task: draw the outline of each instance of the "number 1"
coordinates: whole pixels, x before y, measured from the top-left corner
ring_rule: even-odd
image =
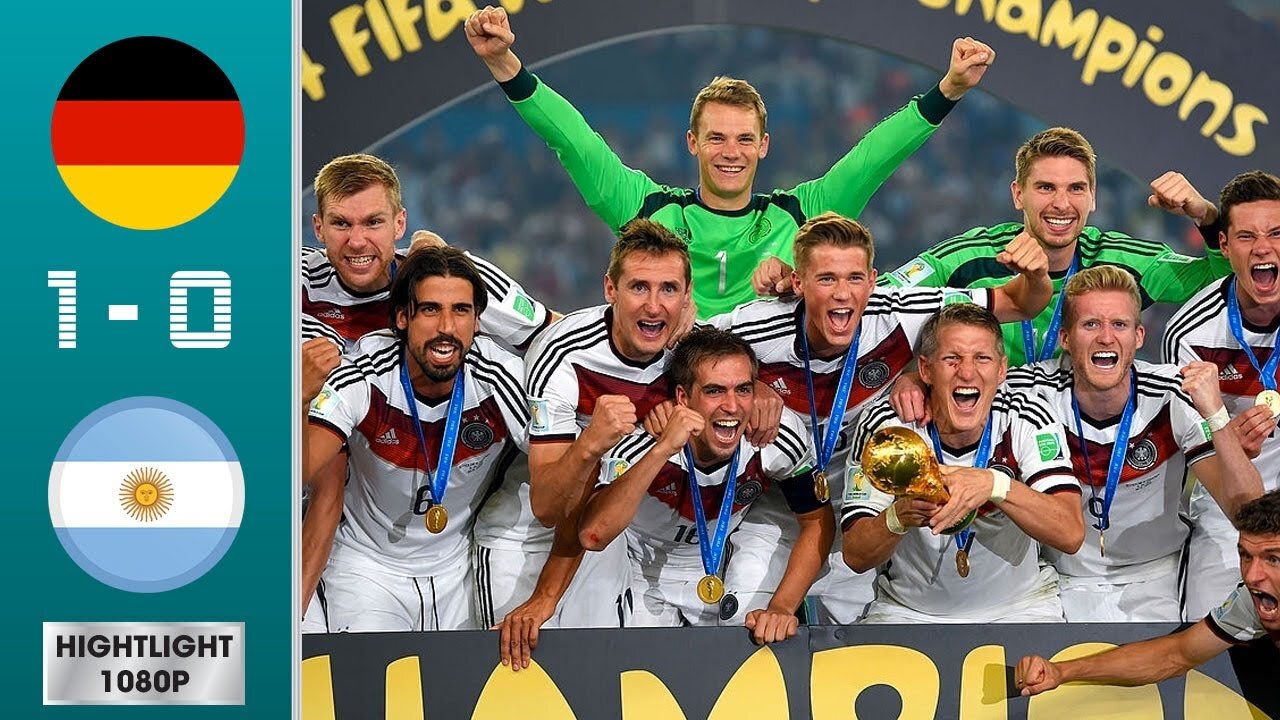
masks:
[[[720,262],[718,291],[722,296],[725,292],[726,288],[727,262],[727,253],[724,249],[717,252],[715,256]]]
[[[76,295],[76,271],[47,271],[48,287],[58,288],[58,348],[63,349],[76,349],[77,302]]]

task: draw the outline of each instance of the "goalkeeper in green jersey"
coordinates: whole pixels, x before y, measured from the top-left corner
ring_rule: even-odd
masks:
[[[693,296],[699,317],[706,318],[733,310],[738,305],[755,299],[762,286],[753,286],[753,270],[767,257],[792,265],[792,239],[805,220],[827,210],[855,218],[887,177],[931,135],[958,100],[980,81],[996,55],[987,45],[969,38],[956,39],[951,50],[949,70],[937,85],[879,123],[821,177],[789,189],[759,195],[752,192],[757,166],[769,151],[765,106],[756,90],[745,81],[720,76],[699,92],[693,103],[686,145],[699,164],[699,185],[695,188],[677,188],[658,184],[642,172],[627,167],[569,102],[525,69],[510,47],[515,41],[505,9],[487,7],[472,14],[465,23],[466,37],[527,124],[552,148],[589,207],[615,232],[635,217],[647,217],[671,229],[688,242],[692,264]]]

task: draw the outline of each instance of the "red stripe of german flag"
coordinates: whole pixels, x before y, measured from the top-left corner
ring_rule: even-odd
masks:
[[[217,202],[233,181],[244,150],[245,130],[243,111],[234,89],[222,70],[199,50],[168,37],[133,37],[108,44],[82,61],[65,83],[54,107],[50,141],[58,170],[69,190],[89,211],[114,224],[136,229],[163,229],[191,221]]]
[[[59,165],[238,165],[244,145],[244,123],[240,104],[236,101],[154,101],[65,100],[56,102],[53,119],[52,138],[55,162]]]

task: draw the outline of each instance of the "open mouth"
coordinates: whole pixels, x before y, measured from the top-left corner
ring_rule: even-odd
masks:
[[[1262,292],[1267,293],[1274,292],[1277,288],[1277,282],[1278,276],[1276,263],[1261,263],[1250,266],[1250,270],[1251,278],[1256,289]]]
[[[427,345],[428,357],[433,364],[442,365],[448,365],[456,362],[462,348],[456,342],[445,340],[438,340]]]
[[[373,266],[377,258],[375,255],[363,255],[359,256],[350,256],[346,258],[347,264],[353,268],[359,270],[369,269]]]
[[[666,323],[662,321],[642,321],[637,321],[637,328],[639,329],[641,336],[647,340],[655,341],[660,339],[666,327]]]
[[[981,390],[975,387],[959,387],[954,389],[952,393],[953,401],[960,410],[968,412],[975,409],[981,396]]]
[[[848,333],[852,328],[853,310],[850,308],[839,308],[828,311],[827,316],[832,329],[839,333]]]
[[[1117,352],[1109,351],[1102,351],[1094,353],[1090,356],[1091,361],[1094,366],[1104,370],[1109,370],[1113,369],[1117,366],[1119,357]]]
[[[745,165],[717,165],[714,166],[720,173],[731,176],[735,176],[745,171]]]
[[[1052,231],[1056,233],[1061,233],[1069,231],[1073,226],[1076,220],[1076,217],[1045,217],[1045,225]]]
[[[714,421],[709,425],[715,440],[719,443],[726,444],[734,442],[737,438],[737,432],[740,425],[741,421],[737,419],[720,419]]]
[[[1277,598],[1261,591],[1250,589],[1250,594],[1252,595],[1255,606],[1262,621],[1273,623],[1280,621],[1280,605],[1278,605]]]

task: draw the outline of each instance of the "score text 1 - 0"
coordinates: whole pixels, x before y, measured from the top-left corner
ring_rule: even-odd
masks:
[[[169,281],[169,339],[174,348],[191,348],[214,349],[227,347],[231,340],[231,278],[224,271],[192,271],[180,270],[172,274]],[[60,349],[77,347],[77,286],[76,271],[48,271],[48,286],[57,290],[58,306],[58,345]],[[210,329],[192,330],[189,323],[188,295],[192,291],[212,291],[212,320]],[[114,304],[108,306],[108,320],[137,321],[138,305]]]

